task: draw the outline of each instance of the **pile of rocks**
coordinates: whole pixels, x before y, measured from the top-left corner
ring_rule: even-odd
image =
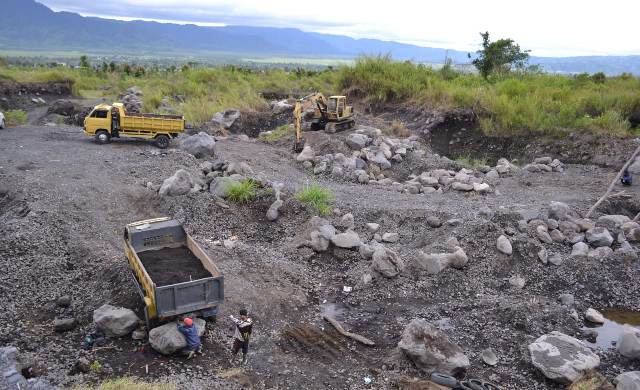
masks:
[[[126,92],[120,96],[120,100],[124,105],[125,108],[128,113],[138,113],[142,112],[143,102],[142,98],[143,94],[142,90],[139,87],[133,86],[124,91]]]
[[[342,153],[320,155],[316,156],[311,146],[307,145],[296,158],[297,161],[302,162],[305,168],[312,169],[315,175],[328,173],[337,177],[342,177],[365,184],[372,184],[380,181],[384,184],[392,184],[391,179],[386,179],[383,171],[391,168],[392,164],[402,162],[409,152],[417,150],[420,145],[415,136],[404,139],[391,138],[383,136],[381,130],[372,127],[360,126],[358,130],[347,136],[345,143],[353,151],[349,157]]]
[[[543,172],[541,173],[550,172],[564,172],[564,164],[560,160],[549,157],[540,157],[535,159],[534,159],[533,163],[528,164],[523,167],[523,169],[532,172]]]

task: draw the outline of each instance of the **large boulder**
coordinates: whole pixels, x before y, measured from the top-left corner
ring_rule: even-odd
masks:
[[[121,307],[117,307],[107,304],[106,304],[93,311],[93,321],[97,329],[103,332],[106,336],[113,337],[119,337],[124,336],[132,332],[139,324],[140,320],[133,310]]]
[[[640,390],[640,371],[632,371],[626,372],[621,374],[617,376],[615,382],[617,383],[616,390]]]
[[[620,335],[617,341],[616,347],[619,353],[624,356],[631,359],[640,359],[640,330],[629,326],[625,326],[623,331]]]
[[[271,103],[271,109],[274,114],[281,114],[287,112],[293,111],[294,107],[294,106],[288,103],[287,100],[283,100],[279,101],[275,101]]]
[[[353,133],[348,136],[345,142],[351,149],[356,150],[360,150],[368,145],[371,140],[369,137],[364,134]]]
[[[586,233],[586,239],[592,246],[599,247],[609,247],[613,243],[614,239],[606,228],[602,227],[596,227],[589,229]]]
[[[630,218],[624,215],[604,215],[599,217],[596,222],[596,226],[604,227],[610,230],[615,231],[621,227],[625,223],[631,222]]]
[[[308,161],[313,162],[315,157],[315,153],[311,147],[312,146],[306,145],[300,153],[296,158],[297,161],[302,162]]]
[[[159,190],[159,194],[162,196],[176,196],[183,195],[189,193],[194,185],[194,182],[190,174],[185,169],[181,169],[176,172],[169,178],[165,179]]]
[[[225,198],[229,195],[229,191],[232,186],[240,182],[234,178],[230,177],[216,177],[210,184],[209,192],[213,195],[221,198]]]
[[[373,259],[372,264],[372,268],[377,272],[384,277],[389,278],[395,277],[404,270],[405,266],[404,262],[397,253],[381,245],[376,246],[372,256]]]
[[[211,125],[221,127],[228,130],[232,128],[236,123],[239,119],[241,115],[240,111],[235,109],[231,109],[215,113],[211,121]]]
[[[181,350],[187,346],[186,340],[183,334],[179,331],[175,322],[171,322],[152,329],[149,333],[149,342],[152,347],[161,354],[168,355],[172,354]],[[202,337],[205,330],[206,322],[202,319],[198,318],[194,318],[194,323],[196,327],[198,335]]]
[[[192,136],[186,135],[179,137],[178,146],[181,149],[197,158],[214,157],[216,148],[216,142],[214,137],[204,132],[200,132]]]
[[[469,360],[460,347],[449,340],[446,335],[424,319],[414,319],[407,326],[403,332],[401,341],[398,343],[398,347],[418,368],[427,372],[431,372],[435,371],[444,373],[455,374],[464,373],[470,364]]]
[[[65,99],[60,99],[53,102],[46,112],[49,114],[56,114],[64,116],[71,116],[81,111],[82,111],[82,106],[75,102]]]
[[[354,231],[349,229],[343,233],[336,234],[331,237],[331,242],[336,246],[340,248],[358,248],[362,243],[360,238],[358,234]]]
[[[567,384],[576,380],[583,372],[597,367],[600,363],[599,357],[580,341],[558,331],[554,331],[540,337],[528,346],[533,365],[537,368],[548,378],[557,382]]]

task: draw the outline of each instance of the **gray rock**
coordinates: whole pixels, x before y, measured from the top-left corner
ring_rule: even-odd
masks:
[[[271,103],[271,109],[274,114],[283,114],[283,113],[292,111],[294,108],[294,106],[290,104],[285,100],[280,100],[282,101],[275,101]]]
[[[622,259],[627,260],[636,260],[638,259],[638,255],[632,246],[626,241],[624,241],[620,246],[619,248],[615,250],[615,255]]]
[[[331,239],[331,242],[336,246],[340,248],[358,248],[362,243],[359,236],[355,231],[351,230],[347,230],[346,232],[334,235]]]
[[[570,256],[572,259],[579,260],[586,260],[589,253],[589,247],[586,243],[582,242],[577,242],[579,243],[574,244],[572,248],[572,251]]]
[[[303,167],[307,170],[309,170],[313,168],[313,163],[310,161],[304,161],[302,165],[303,165]]]
[[[559,254],[554,254],[548,258],[548,262],[556,266],[558,266],[562,264],[563,263],[563,259],[561,255]]]
[[[55,319],[53,322],[54,331],[59,332],[64,332],[72,329],[76,327],[76,322],[75,318],[64,318],[60,319]]]
[[[328,165],[326,161],[322,161],[316,165],[313,170],[313,174],[316,175],[318,175],[326,172],[328,168]]]
[[[566,238],[569,243],[571,244],[575,244],[581,242],[583,242],[585,238],[583,234],[570,231],[566,233],[565,234]]]
[[[310,145],[306,145],[301,152],[295,159],[299,162],[307,162],[305,161],[313,162],[314,158],[315,158],[315,154],[311,146]]]
[[[528,347],[533,365],[537,368],[548,378],[557,382],[567,384],[576,380],[584,371],[598,367],[600,363],[599,357],[580,341],[558,331],[554,331],[538,338],[535,342],[531,343]]]
[[[426,218],[426,221],[427,225],[433,228],[438,228],[442,226],[442,222],[439,217],[434,216],[430,216]]]
[[[549,235],[550,235],[551,239],[555,242],[561,243],[565,241],[567,239],[566,238],[562,232],[556,229],[557,230],[552,230]]]
[[[489,184],[485,183],[473,183],[473,190],[478,193],[481,194],[485,194],[493,192]]]
[[[225,129],[231,129],[236,123],[240,118],[241,114],[239,110],[234,109],[231,109],[215,113],[211,121],[212,125],[221,127]]]
[[[386,242],[393,243],[397,242],[399,239],[399,235],[398,233],[394,233],[388,232],[389,233],[384,233],[382,236],[382,241]]]
[[[507,237],[503,235],[500,235],[497,240],[496,245],[498,250],[502,253],[507,255],[511,255],[513,251],[511,243]]]
[[[132,310],[121,307],[116,307],[106,304],[93,311],[93,321],[97,329],[103,332],[106,336],[113,337],[119,337],[124,336],[132,332],[138,325],[140,321],[136,314]]]
[[[592,261],[602,261],[609,258],[609,257],[613,255],[613,250],[609,247],[604,246],[606,247],[599,247],[595,249],[590,251],[587,256],[588,259]]]
[[[566,294],[562,294],[559,296],[559,300],[563,306],[573,306],[575,302],[575,298],[573,294],[565,293]]]
[[[373,233],[377,232],[380,226],[379,224],[375,223],[367,223],[366,226],[369,231]]]
[[[615,382],[617,383],[616,390],[640,390],[640,371],[632,371],[626,372],[621,374],[616,377]]]
[[[534,161],[535,164],[544,164],[548,165],[552,163],[553,159],[550,157],[538,157],[540,158],[535,158]]]
[[[191,190],[194,185],[194,182],[190,174],[185,169],[181,169],[176,172],[169,178],[165,179],[159,190],[159,194],[162,196],[178,196],[188,194]]]
[[[213,195],[222,198],[226,198],[229,194],[230,188],[234,185],[239,183],[239,181],[231,177],[217,177],[213,179],[210,185],[209,192]]]
[[[585,319],[590,322],[596,324],[603,324],[605,321],[605,317],[598,311],[592,308],[590,308],[586,310],[585,315]]]
[[[596,227],[589,229],[586,233],[586,238],[587,242],[596,247],[609,247],[614,242],[613,238],[607,229],[602,227]]]
[[[371,259],[375,251],[373,247],[371,245],[367,244],[362,244],[359,248],[359,254],[365,259]]]
[[[472,191],[474,188],[472,184],[457,182],[457,181],[452,183],[451,188],[454,190],[466,192]]]
[[[454,253],[446,253],[426,254],[421,252],[416,258],[416,267],[423,269],[430,274],[436,274],[450,266],[456,268],[463,268],[468,262],[468,258],[465,252],[460,247],[456,247]]]
[[[624,235],[628,235],[631,230],[635,229],[640,228],[640,226],[638,223],[631,221],[633,222],[628,222],[624,223],[620,226],[621,230],[626,234]]]
[[[606,228],[610,230],[614,230],[618,229],[625,223],[631,222],[630,218],[624,215],[603,215],[596,220],[596,226],[602,227]]]
[[[71,298],[69,295],[65,295],[60,297],[56,300],[56,304],[60,307],[61,307],[65,308],[70,306],[71,304]]]
[[[577,233],[581,231],[580,227],[575,223],[571,221],[567,220],[563,221],[558,222],[558,227],[562,232],[566,234],[569,232],[575,232]]]
[[[622,332],[619,336],[617,341],[616,348],[620,354],[628,358],[633,359],[640,359],[640,330],[629,326],[625,326]]]
[[[548,229],[554,230],[555,229],[559,229],[559,223],[557,220],[550,218],[546,220],[546,222]],[[565,222],[564,220],[563,222]]]
[[[549,244],[553,243],[553,241],[549,234],[545,225],[538,225],[536,228],[536,235],[539,240],[545,243]]]
[[[316,230],[315,230],[310,233],[310,237],[309,244],[314,251],[319,252],[323,252],[328,250],[331,240],[324,237],[322,233]]]
[[[548,214],[550,219],[551,218],[555,219],[559,221],[566,219],[570,211],[569,206],[565,203],[552,201],[549,206]]]
[[[282,207],[284,202],[282,200],[278,199],[271,204],[266,214],[267,219],[270,221],[274,221],[278,219],[280,215],[279,211],[281,207]]]
[[[141,328],[137,329],[132,332],[132,339],[135,340],[145,340],[147,336],[147,333],[145,329]]]
[[[405,263],[399,256],[397,253],[381,245],[377,245],[372,256],[373,259],[372,264],[372,269],[384,277],[389,278],[395,277],[405,269]]]
[[[481,353],[481,357],[484,363],[490,366],[496,366],[498,362],[498,359],[495,353],[492,348],[486,348],[488,349],[484,349]]]
[[[469,360],[460,347],[449,340],[445,334],[423,319],[414,319],[407,326],[403,332],[401,341],[398,344],[398,348],[415,364],[417,368],[426,372],[431,372],[435,371],[450,374],[460,374],[464,373],[470,364]]]
[[[547,264],[548,262],[548,254],[546,248],[542,247],[538,252],[537,254],[538,258],[543,264]]]
[[[346,229],[353,229],[355,228],[354,217],[352,213],[348,213],[343,215],[341,219],[340,226],[344,227]]]
[[[229,163],[226,169],[227,174],[230,176],[236,174],[244,176],[248,175],[252,175],[254,173],[252,168],[246,162],[242,161],[243,162],[235,162]]]
[[[171,322],[152,329],[149,333],[149,344],[158,352],[165,355],[170,355],[183,349],[187,346],[186,339],[178,329],[176,322]],[[193,318],[198,335],[202,337],[204,335],[206,323],[203,319],[197,318]]]
[[[513,275],[513,276],[509,278],[509,284],[515,287],[521,289],[525,287],[526,281],[525,279],[518,275]]]
[[[345,141],[350,148],[354,150],[359,150],[365,148],[369,144],[371,140],[368,136],[364,134],[353,133],[346,137],[348,138]]]
[[[197,158],[206,158],[215,156],[216,152],[216,142],[214,137],[204,132],[199,132],[199,133],[191,136],[185,135],[178,137],[178,147],[182,150],[192,155]]]

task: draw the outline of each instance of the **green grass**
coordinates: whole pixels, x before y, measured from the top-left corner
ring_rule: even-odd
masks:
[[[341,67],[338,82],[340,88],[364,98],[365,102],[376,104],[395,103],[406,103],[429,108],[472,108],[479,117],[481,127],[487,135],[518,135],[532,133],[562,136],[575,130],[618,135],[630,134],[630,125],[626,119],[633,113],[640,111],[640,78],[626,75],[608,78],[604,81],[582,75],[568,76],[549,74],[515,74],[491,78],[489,83],[475,74],[444,74],[429,67],[409,62],[396,62],[387,57],[364,57],[357,60],[353,67]]]
[[[9,126],[15,126],[25,124],[27,121],[27,113],[23,110],[10,110],[5,112],[4,112],[6,124]]]
[[[465,168],[471,169],[475,169],[481,166],[485,166],[489,164],[486,158],[479,158],[481,159],[471,157],[470,155],[464,155],[457,157],[455,160],[457,163]]]
[[[79,386],[71,388],[74,390],[175,390],[176,386],[169,384],[160,384],[144,382],[130,378],[118,378],[116,379],[110,379],[103,382],[97,386]]]
[[[255,199],[257,195],[257,191],[258,187],[257,183],[252,179],[246,179],[242,181],[231,185],[228,190],[228,194],[227,198],[232,201],[239,203],[247,203]]]
[[[268,142],[273,142],[278,140],[281,138],[293,133],[290,126],[288,125],[281,125],[272,131],[271,134],[265,135],[260,137],[261,140]]]
[[[295,198],[302,203],[312,206],[320,215],[329,215],[331,211],[331,204],[334,199],[334,195],[330,189],[324,188],[315,183],[310,185],[309,185],[300,190],[295,194]]]

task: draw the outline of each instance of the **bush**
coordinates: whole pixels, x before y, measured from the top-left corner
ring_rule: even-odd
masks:
[[[330,189],[324,188],[315,183],[310,185],[309,185],[296,193],[295,198],[302,203],[312,206],[320,215],[328,215],[331,211],[331,204],[334,198],[332,191]]]
[[[242,203],[247,203],[252,200],[256,198],[258,186],[256,182],[252,179],[246,179],[238,183],[235,183],[230,186],[228,190],[228,199],[235,202]]]
[[[396,137],[403,138],[409,137],[411,135],[409,130],[407,128],[403,122],[397,120],[393,120],[390,127],[387,132]]]
[[[9,110],[4,113],[6,122],[7,125],[11,126],[15,126],[25,124],[27,121],[27,114],[25,111],[21,110]]]
[[[93,387],[81,386],[71,388],[74,390],[176,390],[175,386],[170,384],[152,383],[145,382],[129,378],[120,378],[116,379],[110,379],[103,382],[98,386]]]

